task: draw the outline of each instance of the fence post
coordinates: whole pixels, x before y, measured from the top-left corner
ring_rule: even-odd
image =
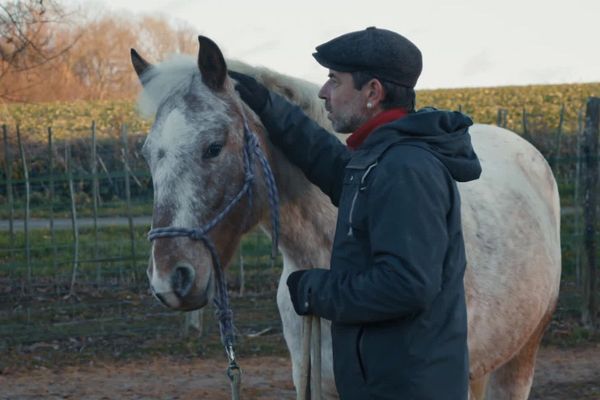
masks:
[[[98,260],[99,256],[98,247],[98,207],[99,185],[97,171],[97,151],[96,128],[96,122],[92,120],[91,133],[91,162],[92,184],[93,212],[94,245],[94,258],[96,265],[96,284],[99,288],[101,279],[101,264]]]
[[[523,107],[522,114],[522,119],[523,133],[523,137],[527,140],[529,141],[530,140],[529,136],[528,125],[527,113],[525,107]]]
[[[47,127],[48,137],[48,163],[49,185],[48,193],[49,197],[48,201],[49,209],[49,218],[52,253],[52,260],[53,270],[56,271],[57,265],[57,253],[54,220],[54,212],[53,208],[54,204],[54,159],[53,154],[54,150],[53,137],[53,132],[51,127]],[[55,283],[58,288],[58,282]]]
[[[558,178],[559,172],[560,157],[561,145],[562,133],[564,121],[565,106],[562,103],[560,114],[559,123],[557,129],[555,141],[554,157],[553,158],[551,167],[554,172],[556,178]]]
[[[240,283],[239,294],[241,298],[244,295],[245,289],[245,272],[244,259],[242,246],[240,243],[239,250],[239,254],[240,274]]]
[[[508,110],[501,108],[499,108],[497,112],[497,126],[501,127],[506,128],[507,120],[507,116]]]
[[[8,140],[8,127],[5,125],[3,125],[3,132],[4,154],[5,165],[6,181],[6,187],[7,197],[9,208],[9,227],[10,241],[11,255],[14,250],[15,246],[14,217],[14,199],[13,195],[12,174],[12,159],[9,147]]]
[[[131,209],[130,175],[128,151],[128,134],[127,125],[123,124],[121,132],[123,147],[123,158],[124,170],[125,184],[126,206],[129,227],[131,248],[131,254],[133,266],[133,276],[136,277],[136,256],[135,233]]]
[[[600,128],[600,98],[596,97],[590,97],[587,102],[586,111],[584,156],[586,164],[585,193],[584,198],[585,212],[585,243],[587,259],[584,276],[583,287],[584,291],[582,313],[582,322],[588,329],[595,330],[597,308],[596,297],[596,242],[595,238],[596,228],[596,219],[598,172],[598,139]]]
[[[71,202],[71,217],[73,234],[74,244],[74,250],[72,272],[71,276],[70,289],[67,298],[75,295],[75,285],[78,266],[79,246],[79,238],[77,218],[74,186],[73,182],[72,163],[70,143],[67,140],[65,149],[65,153],[67,173],[69,190]]]
[[[574,229],[576,242],[575,253],[575,262],[576,288],[581,289],[582,284],[581,271],[581,254],[582,250],[581,241],[581,236],[580,217],[582,206],[580,196],[580,192],[582,169],[583,166],[581,154],[584,134],[583,119],[583,112],[580,110],[578,114],[578,127],[576,145],[576,161],[575,180],[574,195],[575,217],[575,225]]]
[[[27,292],[32,294],[32,277],[31,254],[31,248],[29,227],[30,215],[30,186],[29,177],[23,143],[22,143],[19,125],[16,126],[17,142],[18,144],[20,157],[22,162],[25,187],[25,210],[24,225],[25,247],[27,270]]]

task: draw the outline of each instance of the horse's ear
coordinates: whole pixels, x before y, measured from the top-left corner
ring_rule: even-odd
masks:
[[[132,48],[130,51],[132,63],[135,70],[143,85],[147,80],[142,80],[142,75],[150,70],[153,66],[153,65],[140,56],[135,49]]]
[[[222,89],[227,75],[227,67],[222,53],[218,46],[210,39],[204,36],[199,36],[198,38],[200,46],[198,57],[198,64],[202,77],[203,82],[213,91],[218,91]]]

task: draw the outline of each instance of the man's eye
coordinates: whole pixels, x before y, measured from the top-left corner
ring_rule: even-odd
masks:
[[[211,143],[205,151],[202,158],[206,159],[213,158],[219,155],[221,150],[224,146],[220,143]]]

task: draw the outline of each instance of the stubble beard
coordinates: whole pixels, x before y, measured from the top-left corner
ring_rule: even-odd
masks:
[[[339,133],[349,134],[357,130],[365,121],[364,117],[359,115],[355,115],[341,116],[336,117],[332,115],[331,121],[334,130]]]

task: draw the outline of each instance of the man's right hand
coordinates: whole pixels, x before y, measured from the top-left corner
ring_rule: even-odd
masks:
[[[256,113],[260,115],[266,104],[269,96],[269,92],[267,88],[258,82],[251,76],[230,70],[228,72],[229,76],[237,81],[235,88],[244,102]]]

